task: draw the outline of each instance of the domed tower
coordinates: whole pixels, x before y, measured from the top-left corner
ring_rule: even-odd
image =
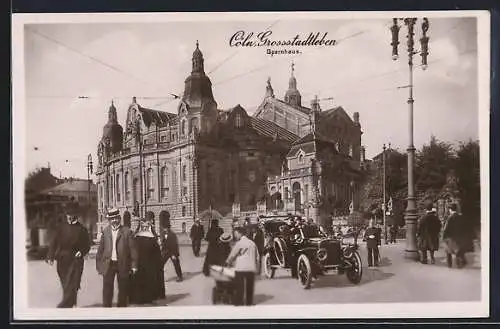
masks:
[[[198,132],[205,133],[210,132],[216,122],[217,116],[217,104],[213,97],[212,88],[212,84],[208,76],[206,76],[204,69],[204,59],[197,40],[195,49],[192,56],[192,69],[191,73],[185,80],[185,85],[183,95],[178,107],[178,113],[180,118],[179,123],[181,126],[181,137],[186,135],[194,130]]]
[[[290,105],[294,107],[301,107],[301,95],[297,88],[297,83],[296,79],[294,75],[294,67],[295,65],[292,61],[291,68],[291,76],[289,80],[289,87],[284,97],[284,101]]]
[[[123,142],[123,128],[118,122],[117,116],[117,112],[115,107],[113,101],[112,102],[108,112],[108,121],[103,129],[103,134],[102,139],[103,141],[107,139],[109,140],[110,145],[109,145],[111,153],[117,153],[122,150]]]

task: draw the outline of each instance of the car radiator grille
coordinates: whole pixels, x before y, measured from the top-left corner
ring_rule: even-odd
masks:
[[[327,265],[335,265],[340,264],[342,251],[341,250],[340,244],[336,242],[326,242],[321,244],[321,248],[322,248],[326,249],[328,254],[326,262]]]

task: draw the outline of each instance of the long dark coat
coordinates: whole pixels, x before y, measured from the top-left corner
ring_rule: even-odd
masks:
[[[130,302],[133,304],[146,304],[165,297],[165,290],[163,270],[163,265],[160,248],[155,238],[153,237],[135,236],[135,242],[138,253],[138,271],[131,277],[130,284]]]
[[[439,236],[441,229],[441,223],[439,219],[436,214],[432,212],[428,212],[420,219],[418,227],[418,237],[419,249],[423,251],[437,251],[439,248]]]
[[[84,265],[84,256],[90,251],[90,242],[88,232],[86,228],[78,222],[74,224],[63,222],[57,227],[50,245],[47,258],[50,260],[57,260],[57,270],[61,283],[61,285],[65,293],[75,292],[80,288],[81,278]],[[82,256],[77,258],[75,255],[79,250]]]
[[[448,246],[449,250],[453,253],[459,250],[465,252],[469,252],[473,251],[473,235],[472,230],[470,226],[462,216],[457,213],[455,213],[448,218],[444,228],[443,234],[443,238]]]
[[[208,231],[205,239],[208,243],[207,250],[203,266],[203,271],[204,275],[209,276],[209,269],[210,265],[216,265],[218,261],[218,250],[219,238],[223,233],[223,229],[217,226],[212,226]]]

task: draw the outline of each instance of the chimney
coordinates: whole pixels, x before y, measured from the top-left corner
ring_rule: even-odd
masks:
[[[360,125],[359,118],[359,112],[354,112],[353,115],[353,120],[356,125]]]
[[[361,161],[362,163],[366,161],[366,151],[365,146],[362,146],[361,149]]]

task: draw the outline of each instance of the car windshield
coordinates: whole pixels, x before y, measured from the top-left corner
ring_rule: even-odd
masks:
[[[322,236],[321,234],[318,226],[313,224],[311,224],[303,227],[302,230],[305,238],[318,238]]]

